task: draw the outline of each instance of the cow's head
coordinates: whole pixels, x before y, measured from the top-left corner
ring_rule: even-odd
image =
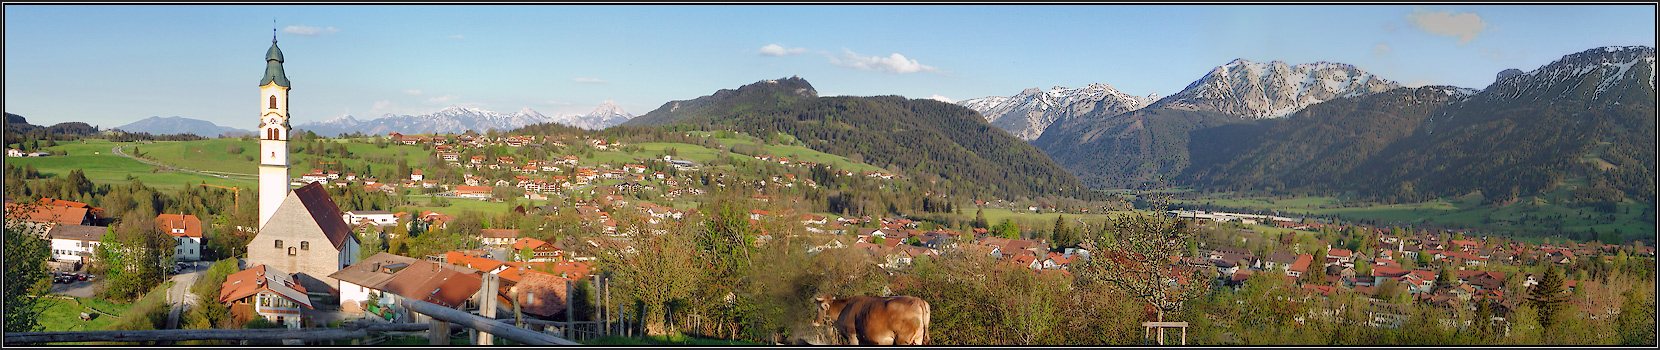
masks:
[[[812,323],[815,327],[834,322],[839,316],[841,310],[838,308],[833,308],[832,303],[837,300],[832,297],[824,296],[814,298],[817,308],[817,316]]]

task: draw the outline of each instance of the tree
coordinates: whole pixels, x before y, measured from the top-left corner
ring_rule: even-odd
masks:
[[[1014,239],[1020,238],[1021,231],[1017,224],[1016,224],[1010,219],[1005,219],[996,226],[992,228],[991,233],[992,235],[1003,238]]]
[[[1064,219],[1064,215],[1058,215],[1051,232],[1051,241],[1055,243],[1055,248],[1061,248],[1060,243],[1064,237],[1071,236],[1071,230],[1066,225]]]
[[[644,305],[643,318],[647,335],[664,335],[668,334],[665,307],[671,300],[684,298],[690,294],[702,273],[705,266],[697,256],[694,244],[687,238],[692,236],[689,225],[676,225],[674,231],[663,234],[655,234],[639,226],[638,222],[626,220],[619,225],[618,230],[630,236],[633,249],[620,251],[613,250],[603,251],[600,257],[602,263],[617,273],[619,280],[618,288]]]
[[[4,324],[4,332],[28,332],[38,330],[40,325],[37,319],[43,310],[36,296],[45,293],[50,287],[46,262],[50,255],[49,243],[34,234],[16,218],[8,218],[4,226],[4,294],[3,298]],[[10,215],[16,216],[28,209],[11,211]]]
[[[1567,307],[1569,297],[1564,289],[1562,272],[1553,266],[1545,266],[1542,276],[1529,292],[1527,301],[1537,312],[1537,321],[1540,326],[1548,330],[1557,323],[1560,312]]]
[[[976,216],[975,220],[973,224],[975,228],[989,228],[990,226],[984,214],[983,208],[976,210]]]
[[[1186,221],[1170,218],[1134,215],[1115,218],[1108,222],[1106,229],[1112,233],[1113,240],[1096,242],[1102,251],[1076,269],[1077,279],[1084,284],[1105,283],[1114,286],[1128,297],[1141,300],[1156,309],[1159,321],[1163,321],[1164,314],[1177,311],[1189,300],[1203,293],[1210,285],[1210,280],[1202,276],[1198,270],[1171,264],[1172,258],[1179,257],[1187,242],[1194,236]]]
[[[159,230],[153,223],[153,214],[147,215],[142,211],[131,211],[122,217],[118,225],[104,235],[95,250],[96,258],[93,269],[101,274],[105,282],[98,292],[100,298],[112,300],[129,300],[141,295],[163,282],[166,276],[165,272],[171,263],[177,241]]]

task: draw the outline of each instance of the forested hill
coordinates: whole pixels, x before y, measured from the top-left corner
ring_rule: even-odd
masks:
[[[687,101],[673,101],[624,125],[658,125],[681,124],[767,135],[777,132],[794,136],[813,149],[854,159],[876,166],[896,170],[921,182],[936,182],[943,187],[1003,198],[1053,196],[1093,198],[1094,194],[1081,186],[1075,178],[1034,147],[990,125],[974,111],[957,105],[926,99],[912,100],[897,96],[858,97],[820,97],[803,78],[788,78],[760,82]]]

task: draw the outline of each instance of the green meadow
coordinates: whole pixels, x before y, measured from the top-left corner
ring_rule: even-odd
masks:
[[[1550,235],[1561,234],[1582,240],[1584,231],[1610,232],[1616,230],[1624,234],[1623,241],[1655,233],[1656,226],[1641,219],[1646,205],[1628,200],[1617,204],[1613,213],[1597,212],[1590,207],[1567,204],[1574,185],[1571,182],[1555,191],[1538,196],[1527,197],[1510,204],[1483,204],[1479,194],[1456,198],[1446,198],[1417,203],[1395,204],[1349,204],[1340,197],[1295,197],[1248,196],[1231,193],[1207,194],[1193,200],[1171,200],[1173,204],[1198,204],[1232,208],[1277,211],[1285,215],[1303,215],[1332,216],[1347,220],[1370,221],[1387,226],[1429,225],[1472,228],[1499,232],[1522,233],[1526,235]]]
[[[128,184],[134,178],[149,186],[166,191],[172,191],[202,182],[224,186],[251,186],[257,181],[223,178],[192,173],[166,170],[112,153],[111,148],[118,146],[127,147],[130,155],[133,149],[149,155],[157,144],[127,143],[116,143],[101,139],[86,139],[82,141],[70,141],[61,143],[57,146],[46,148],[55,156],[28,158],[6,158],[6,162],[15,166],[32,165],[45,176],[58,176],[68,174],[71,170],[81,169],[94,184]]]

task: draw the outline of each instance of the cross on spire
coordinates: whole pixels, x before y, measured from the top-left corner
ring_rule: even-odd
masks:
[[[277,26],[275,18],[273,18],[273,43],[274,45],[277,41]]]

